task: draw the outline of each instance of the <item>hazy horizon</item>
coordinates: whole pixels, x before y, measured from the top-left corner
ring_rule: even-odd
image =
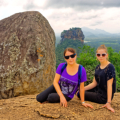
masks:
[[[82,30],[83,31],[83,28],[90,29],[95,31],[96,30],[101,30],[108,33],[113,34],[119,34],[120,36],[120,32],[116,33],[111,33],[104,30],[100,29],[97,28],[93,29],[87,27],[83,27],[81,28]],[[54,34],[58,37],[60,35],[61,35],[62,30],[60,33],[56,33]],[[67,30],[71,29],[69,28],[70,29],[65,29]],[[76,28],[78,28],[77,26]],[[72,28],[73,28],[73,27],[72,26]],[[83,32],[83,33],[84,33],[85,32]]]

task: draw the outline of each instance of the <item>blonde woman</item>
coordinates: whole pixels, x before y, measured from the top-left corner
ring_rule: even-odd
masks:
[[[96,56],[100,63],[101,64],[96,66],[94,78],[92,83],[86,86],[85,87],[85,100],[94,102],[102,104],[106,104],[102,107],[106,107],[109,110],[113,112],[115,112],[113,108],[111,106],[111,102],[113,98],[114,94],[116,90],[116,82],[115,73],[115,69],[113,65],[113,64],[108,61],[108,54],[107,47],[104,45],[102,45],[98,47],[96,51]],[[78,92],[77,96],[80,97],[79,92]]]

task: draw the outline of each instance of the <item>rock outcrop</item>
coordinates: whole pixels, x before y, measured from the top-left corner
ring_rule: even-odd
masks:
[[[80,40],[83,44],[84,40],[84,38],[85,38],[83,33],[81,29],[82,28],[71,28],[73,29],[65,30],[61,33],[61,39],[60,43],[66,39]]]
[[[11,16],[0,21],[0,99],[3,98],[9,98],[15,96],[27,94],[31,94],[40,92],[46,88],[52,83],[55,73],[55,66],[56,62],[55,57],[55,35],[53,30],[44,16],[38,12],[34,11],[30,11],[28,12],[18,13]]]

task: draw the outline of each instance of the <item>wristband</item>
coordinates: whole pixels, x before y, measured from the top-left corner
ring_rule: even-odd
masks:
[[[80,103],[83,103],[81,104],[85,103],[85,101]]]
[[[110,104],[112,103],[110,102],[106,102]]]

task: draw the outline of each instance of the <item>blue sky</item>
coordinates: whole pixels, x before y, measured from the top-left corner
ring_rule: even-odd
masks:
[[[73,27],[87,27],[92,29],[96,29],[96,28],[104,30],[111,33],[120,33],[120,0],[75,0],[0,0],[0,20],[1,20],[14,14],[19,12],[30,11],[39,11],[42,15],[46,17],[56,34]]]

